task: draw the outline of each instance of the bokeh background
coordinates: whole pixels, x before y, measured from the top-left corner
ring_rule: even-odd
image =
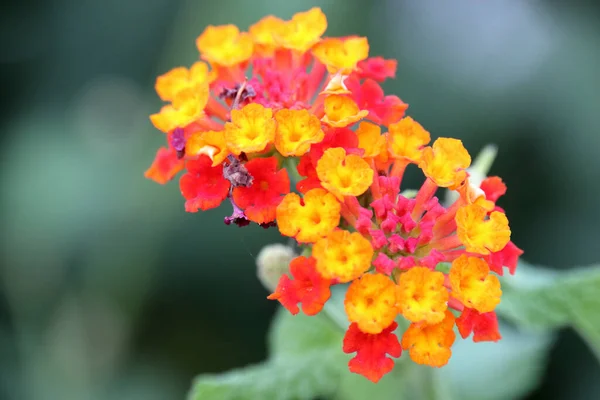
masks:
[[[501,149],[491,172],[504,178],[510,190],[501,203],[510,217],[514,241],[524,249],[527,261],[560,269],[599,262],[600,220],[597,203],[600,192],[600,5],[592,1],[524,0],[381,0],[273,1],[261,0],[107,0],[103,1],[35,0],[3,4],[0,16],[2,106],[0,156],[0,397],[4,399],[183,399],[195,374],[217,372],[259,361],[265,357],[264,337],[276,306],[256,278],[255,258],[262,245],[283,240],[271,229],[226,227],[221,221],[228,208],[186,215],[176,181],[162,187],[142,177],[164,139],[147,117],[161,105],[153,90],[155,76],[175,66],[191,64],[197,57],[194,41],[207,24],[234,23],[244,29],[267,13],[288,18],[295,12],[321,5],[329,19],[329,36],[356,34],[369,36],[372,54],[399,59],[398,77],[384,86],[410,104],[409,112],[436,136],[460,137],[473,155],[490,142]],[[552,352],[542,385],[529,399],[600,399],[600,367],[582,341],[571,331],[564,331]]]

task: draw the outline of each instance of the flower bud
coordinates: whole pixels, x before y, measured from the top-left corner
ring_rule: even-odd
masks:
[[[296,257],[297,255],[291,247],[281,244],[271,244],[262,248],[256,259],[257,269],[257,274],[259,279],[266,289],[271,292],[275,290],[281,276],[289,271],[289,265],[292,259]]]

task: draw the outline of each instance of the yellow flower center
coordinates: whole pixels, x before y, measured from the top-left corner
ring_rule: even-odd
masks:
[[[444,314],[447,308],[449,294],[444,285],[444,275],[440,272],[432,271],[425,267],[415,266],[400,275],[398,286],[400,311],[409,321],[416,322],[424,321],[429,324],[434,324],[439,322],[444,318]]]
[[[344,230],[338,230],[330,233],[326,238],[320,239],[313,245],[313,257],[317,260],[316,267],[318,272],[326,279],[336,279],[342,282],[348,282],[357,278],[370,268],[373,255],[373,249],[369,240],[363,237],[360,233],[356,232],[351,233]]]
[[[453,262],[449,275],[450,282],[452,287],[452,295],[466,306],[475,309],[481,313],[492,312],[500,301],[501,292],[500,283],[497,277],[490,274],[489,266],[483,259],[462,255]]]
[[[350,321],[358,324],[359,329],[363,332],[373,334],[377,334],[390,325],[394,320],[398,313],[396,287],[389,277],[376,273],[374,274],[365,274],[359,279],[352,282],[347,291],[344,304],[346,312]]]
[[[372,169],[367,162],[357,155],[346,155],[346,151],[342,148],[331,148],[326,150],[317,163],[316,170],[322,186],[341,199],[345,196],[358,196],[364,193],[372,183],[374,174]]]

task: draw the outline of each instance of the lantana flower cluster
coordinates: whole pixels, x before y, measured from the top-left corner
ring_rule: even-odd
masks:
[[[166,145],[159,152],[145,176],[163,185],[182,172],[179,183],[188,213],[215,208],[228,201],[233,210],[224,223],[242,226],[252,223],[275,228],[309,251],[293,259],[269,299],[277,300],[291,313],[319,314],[330,297],[332,285],[348,284],[344,305],[350,323],[342,344],[343,352],[355,354],[349,363],[350,370],[375,382],[393,369],[394,361],[404,350],[414,362],[440,368],[450,360],[456,327],[460,336],[477,342],[500,340],[495,309],[501,298],[499,277],[506,266],[512,274],[522,251],[510,241],[511,232],[505,212],[495,204],[507,188],[498,176],[473,183],[468,170],[472,159],[460,140],[441,137],[432,143],[430,133],[405,112],[409,106],[396,96],[386,95],[379,84],[396,74],[396,61],[369,56],[369,42],[363,37],[323,38],[327,25],[326,15],[317,7],[284,20],[268,15],[243,33],[234,25],[208,26],[195,42],[201,58],[189,68],[178,67],[158,77],[155,91],[166,104],[150,118],[155,127],[165,133]],[[404,172],[411,164],[421,170],[425,181],[417,191],[400,191]],[[456,192],[454,203],[444,206],[436,195],[440,188]]]

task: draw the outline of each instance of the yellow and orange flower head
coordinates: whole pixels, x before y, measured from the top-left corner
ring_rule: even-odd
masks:
[[[367,38],[361,37],[351,37],[346,39],[330,38],[324,39],[317,44],[312,50],[313,54],[319,61],[325,65],[330,73],[334,73],[338,72],[344,74],[348,74],[356,69],[358,62],[365,60],[368,56],[369,50],[369,46]]]
[[[354,124],[368,115],[368,110],[361,110],[351,97],[334,94],[326,97],[324,101],[324,109],[325,115],[322,119],[323,122],[332,127],[346,127]]]
[[[250,104],[239,110],[232,110],[231,115],[231,122],[226,122],[224,135],[231,152],[238,156],[242,152],[246,153],[259,152],[263,150],[274,141],[276,130],[276,123],[274,119],[272,110],[259,104]]]
[[[478,205],[472,204],[460,208],[456,214],[456,221],[458,237],[465,247],[467,251],[484,255],[502,250],[509,242],[511,233],[506,215],[497,211],[490,212],[488,220],[486,210]]]
[[[290,49],[301,53],[305,53],[314,45],[319,42],[321,37],[327,28],[327,20],[325,15],[320,8],[315,7],[305,12],[301,12],[294,15],[290,21],[286,21],[283,27],[275,32],[276,39],[281,44],[283,48]]]
[[[151,121],[156,128],[166,133],[173,130],[178,127],[183,127],[203,117],[204,113],[204,109],[207,103],[209,96],[208,82],[205,83],[194,87],[188,87],[178,91],[173,100],[172,104],[167,105],[162,107],[159,113],[150,116]]]
[[[293,237],[300,243],[313,243],[331,233],[338,225],[340,221],[340,204],[334,196],[323,189],[316,188],[308,191],[302,198],[294,193],[287,194],[277,208],[276,213],[277,223],[281,234],[286,236]]]
[[[277,122],[277,127],[274,144],[279,153],[284,156],[301,156],[308,152],[311,145],[322,141],[324,137],[324,133],[321,128],[321,124],[318,118],[306,110],[297,110],[283,109],[274,114]]]
[[[210,71],[207,64],[200,60],[192,65],[190,69],[183,67],[177,67],[158,77],[155,85],[155,89],[160,98],[164,101],[173,101],[182,90],[187,89],[195,89],[205,84],[209,84],[213,82],[215,78],[214,72]]]
[[[317,174],[323,186],[340,199],[346,196],[358,196],[364,193],[372,183],[374,172],[366,161],[359,156],[352,154],[347,154],[343,148],[332,148],[325,151],[323,155],[319,160],[316,167]]]
[[[443,320],[435,324],[431,325],[420,323],[415,323],[411,324],[402,337],[402,349],[409,351],[410,357],[414,362],[435,367],[442,367],[449,361],[451,354],[451,347],[455,340],[455,334],[453,330],[455,319],[454,315],[450,311],[446,311]]]
[[[270,15],[263,18],[259,21],[251,26],[250,26],[249,31],[254,43],[254,50],[256,55],[262,57],[272,56],[280,44],[278,38],[283,32],[286,26],[286,22],[278,17]]]
[[[386,136],[381,134],[381,130],[380,126],[369,122],[361,122],[356,130],[356,134],[358,138],[358,147],[364,150],[364,158],[370,158],[377,157],[386,151]]]
[[[391,325],[398,313],[398,300],[396,286],[390,278],[382,274],[374,273],[376,274],[365,274],[361,278],[354,280],[347,290],[344,305],[350,321],[356,323],[362,332],[372,334],[378,334]]]
[[[405,158],[411,162],[418,163],[421,159],[424,147],[430,142],[430,134],[417,122],[410,117],[405,117],[398,122],[391,124],[388,128],[389,131],[387,135],[388,143],[388,148],[391,155],[396,158]]]
[[[373,255],[373,249],[370,242],[359,233],[355,232],[351,233],[345,230],[337,230],[330,233],[326,238],[320,239],[313,245],[313,255],[317,261],[316,266],[317,270],[324,278],[336,280],[340,282],[349,282],[359,277],[370,268]]]
[[[434,143],[432,147],[425,148],[419,165],[423,170],[424,174],[435,182],[439,187],[456,188],[466,179],[467,175],[466,168],[468,168],[471,162],[471,157],[460,140],[449,138],[439,138]]]
[[[318,315],[331,297],[330,286],[347,284],[344,306],[349,323],[342,345],[343,352],[353,354],[348,369],[376,383],[394,368],[394,360],[405,350],[414,362],[435,367],[445,366],[451,356],[456,327],[461,337],[476,342],[501,340],[495,308],[501,300],[502,290],[497,274],[514,273],[522,250],[509,240],[511,235],[507,216],[497,204],[508,188],[499,177],[478,179],[470,168],[471,157],[459,139],[441,137],[432,144],[429,131],[406,113],[408,105],[397,96],[385,94],[380,82],[396,76],[397,61],[369,55],[369,41],[364,37],[324,38],[328,19],[318,7],[294,15],[288,20],[271,15],[250,26],[248,33],[233,25],[208,26],[195,41],[202,61],[172,69],[156,78],[155,89],[164,105],[149,118],[165,139],[144,176],[160,185],[177,178],[186,212],[211,211],[226,202],[233,211],[223,222],[242,226],[252,224],[275,229],[303,248],[303,256],[293,259],[277,285],[269,283],[270,295],[292,314]],[[403,185],[403,175],[411,163],[419,168],[424,182],[417,191]],[[446,205],[437,196],[441,189],[454,191],[453,201]]]
[[[444,286],[444,275],[440,272],[435,272],[425,267],[415,266],[406,272],[401,274],[399,279],[398,288],[400,311],[406,319],[412,322],[419,322],[423,321],[428,324],[435,324],[440,322],[444,317],[449,297],[449,293]]]
[[[449,274],[450,283],[452,288],[452,295],[467,307],[472,308],[481,313],[492,312],[500,301],[501,292],[500,283],[497,277],[490,274],[489,266],[483,259],[475,257],[470,257],[464,254],[452,262],[452,267]]]
[[[196,44],[202,58],[218,66],[229,67],[248,61],[251,57],[253,52],[253,42],[250,34],[241,32],[235,25],[230,25],[214,26],[210,25],[205,30],[196,40]]]

